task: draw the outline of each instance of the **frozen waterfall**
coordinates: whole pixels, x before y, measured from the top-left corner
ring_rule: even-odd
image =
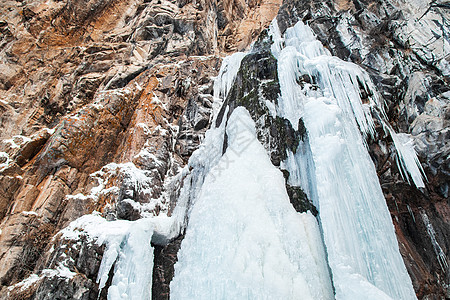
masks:
[[[314,216],[309,213],[298,214],[291,205],[286,191],[282,174],[272,164],[265,150],[256,138],[254,122],[244,107],[237,107],[227,122],[223,121],[219,127],[208,130],[204,142],[189,160],[189,166],[193,169],[187,178],[179,202],[184,210],[190,202],[189,221],[175,267],[175,275],[171,284],[171,299],[333,299],[333,292],[318,224]],[[216,103],[222,103],[233,82],[244,54],[238,52],[225,60],[215,84]],[[225,131],[228,137],[228,147],[226,153],[222,154]]]
[[[191,212],[185,238],[178,254],[179,261],[175,266],[175,275],[171,285],[171,299],[333,299],[333,293],[317,221],[311,213],[297,213],[291,205],[286,191],[282,174],[271,162],[264,148],[256,138],[255,125],[246,109],[238,106],[233,112],[226,128],[228,139],[228,149],[207,175],[197,199],[194,204]]]
[[[366,136],[374,134],[374,125],[371,111],[376,110],[384,117],[382,104],[367,74],[357,66],[334,57],[316,39],[310,28],[301,22],[288,29],[282,38],[275,20],[271,26],[272,36],[275,42],[272,48],[273,55],[277,58],[281,92],[277,113],[290,120],[295,129],[299,118],[303,118],[308,135],[307,144],[301,144],[302,149],[294,155],[290,152],[284,166],[294,175],[294,183],[302,186],[319,210],[322,230],[337,299],[416,299],[415,294],[400,253],[391,218],[378,179],[375,168],[366,148],[365,142]],[[408,157],[398,163],[410,163],[403,167],[410,174],[417,186],[422,186],[420,168],[412,146],[402,142],[402,148],[397,148],[400,157]],[[309,82],[302,85],[297,83],[297,77],[308,76]],[[398,140],[395,132],[391,131],[394,141]]]
[[[192,154],[187,165],[176,178],[182,182],[176,208],[170,217],[164,214],[131,222],[120,220],[109,222],[97,215],[85,216],[72,223],[64,233],[67,238],[79,238],[80,232],[106,246],[97,280],[101,289],[106,287],[110,272],[114,273],[108,289],[108,299],[151,299],[153,248],[151,244],[160,236],[169,241],[185,230],[170,290],[170,299],[325,299],[353,300],[358,299],[416,299],[415,294],[400,253],[392,222],[373,163],[367,151],[366,138],[375,134],[373,116],[374,111],[393,139],[399,157],[398,162],[406,180],[411,180],[418,187],[424,186],[419,162],[407,135],[395,133],[386,121],[382,103],[368,75],[359,67],[332,56],[317,40],[309,27],[300,22],[281,35],[275,20],[269,28],[273,41],[271,50],[277,62],[281,94],[276,107],[271,107],[271,112],[290,121],[293,128],[297,128],[301,117],[308,135],[300,142],[295,154],[288,149],[287,158],[280,166],[290,171],[289,184],[303,188],[320,213],[317,220],[311,213],[297,213],[290,202],[282,173],[272,163],[266,150],[258,140],[254,121],[245,107],[238,107],[216,127],[216,115],[232,86],[245,54],[237,53],[225,59],[215,82],[212,127],[206,133],[202,145]]]

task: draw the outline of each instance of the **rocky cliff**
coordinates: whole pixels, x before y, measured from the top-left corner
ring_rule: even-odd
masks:
[[[401,253],[419,299],[449,299],[450,205],[449,201],[450,155],[450,76],[449,4],[443,1],[411,1],[393,0],[371,1],[300,1],[258,0],[254,1],[76,0],[50,1],[29,0],[25,1],[3,1],[0,5],[0,219],[1,298],[11,299],[106,299],[113,275],[107,273],[103,287],[97,278],[107,247],[100,234],[94,237],[71,225],[78,234],[75,239],[63,231],[72,222],[85,215],[93,214],[111,222],[172,214],[184,189],[188,160],[204,138],[205,132],[214,122],[219,126],[238,105],[246,107],[257,124],[257,136],[269,152],[272,163],[281,168],[287,149],[296,149],[305,135],[305,127],[292,128],[286,119],[272,116],[260,99],[276,102],[280,91],[275,60],[269,50],[273,42],[266,29],[275,17],[282,33],[301,19],[310,26],[324,46],[336,57],[356,63],[366,70],[384,99],[389,123],[398,132],[410,134],[427,178],[426,187],[418,189],[403,177],[393,140],[378,122],[375,136],[367,141],[395,227]],[[174,265],[183,235],[183,231],[167,240],[154,238],[152,244],[154,248],[152,299],[168,299]],[[225,55],[251,49],[251,53],[244,58],[222,109],[215,106],[214,83]],[[291,201],[298,211],[315,210],[300,189],[286,185]],[[309,84],[307,77],[298,79]]]

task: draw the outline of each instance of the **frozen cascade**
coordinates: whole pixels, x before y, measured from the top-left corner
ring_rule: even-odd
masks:
[[[261,144],[256,140],[254,124],[245,108],[236,108],[228,122],[224,122],[218,127],[213,126],[206,134],[203,142],[199,149],[193,153],[185,170],[185,180],[174,214],[179,217],[179,222],[187,222],[182,216],[189,215],[189,225],[178,256],[179,260],[175,267],[175,275],[171,285],[171,299],[240,299],[244,298],[257,299],[297,299],[300,295],[308,299],[333,299],[331,283],[317,222],[311,214],[297,214],[290,204],[284,185],[284,179],[271,163]],[[234,80],[244,54],[239,52],[225,59],[215,83],[215,99],[217,108],[221,105]],[[227,153],[222,155],[225,129],[229,137]],[[219,239],[213,235],[220,235]]]
[[[320,212],[320,219],[337,299],[416,299],[412,285],[400,254],[392,222],[378,179],[376,171],[366,148],[365,137],[374,133],[374,126],[371,111],[376,109],[382,118],[384,117],[382,105],[367,74],[357,66],[334,57],[318,42],[309,27],[300,22],[286,30],[283,39],[274,20],[271,30],[274,41],[272,52],[277,59],[281,91],[281,99],[276,113],[290,120],[295,129],[299,118],[302,117],[308,134],[308,145],[301,145],[302,149],[295,154],[289,153],[284,165],[293,176],[292,180],[303,187]],[[419,187],[421,176],[417,161],[413,160],[414,164],[407,164],[405,168]],[[400,157],[407,157],[407,163],[411,161],[412,154],[409,147],[397,148]],[[296,80],[301,76],[309,76],[311,84],[299,85]]]
[[[178,261],[175,266],[175,275],[171,284],[171,299],[333,299],[333,293],[317,221],[311,213],[297,213],[290,203],[284,184],[284,179],[281,172],[273,166],[264,148],[256,138],[255,125],[246,109],[238,106],[233,112],[227,123],[228,147],[226,152],[208,173],[190,213],[189,224],[178,255]]]
[[[111,285],[108,290],[108,300],[119,300],[123,299],[134,300],[151,299],[152,276],[153,264],[153,248],[150,244],[153,233],[153,227],[149,219],[144,218],[135,222],[131,227],[123,242],[123,247],[119,253],[119,256],[114,269],[114,274]]]

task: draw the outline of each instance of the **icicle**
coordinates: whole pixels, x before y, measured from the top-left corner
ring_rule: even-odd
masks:
[[[382,100],[369,77],[361,68],[352,63],[345,62],[331,55],[315,37],[311,29],[307,26],[300,22],[286,31],[284,40],[281,36],[275,19],[271,25],[271,33],[275,42],[272,47],[273,55],[279,59],[279,64],[284,71],[279,73],[280,84],[283,95],[283,100],[279,105],[279,109],[295,128],[299,118],[303,113],[303,101],[298,101],[298,94],[301,94],[299,86],[296,81],[299,76],[307,74],[311,78],[316,78],[321,94],[313,86],[306,84],[303,88],[303,94],[307,97],[316,97],[321,96],[334,98],[345,114],[353,116],[363,137],[364,145],[368,136],[374,136],[375,128],[371,111],[376,108],[383,122],[387,124]],[[404,134],[396,134],[388,125],[389,130],[394,142],[399,158],[400,169],[405,175],[401,174],[409,183],[408,173],[417,187],[425,187],[422,178],[424,173],[412,145]],[[287,46],[282,50],[282,40]]]
[[[271,46],[271,51],[275,58],[278,58],[280,52],[284,46],[283,43],[283,39],[276,18],[271,22],[271,23],[269,27],[269,34],[272,38],[273,43]]]
[[[401,174],[404,180],[410,181],[409,179],[411,178],[417,188],[425,188],[425,185],[421,176],[425,177],[425,175],[421,165],[414,148],[413,141],[408,134],[400,133],[396,133],[388,124],[387,127],[394,142],[395,148],[397,152],[397,163]]]
[[[288,170],[290,175],[288,182],[292,186],[296,186],[301,187],[303,191],[308,195],[308,199],[312,200],[314,205],[318,207],[318,202],[313,202],[318,199],[317,192],[317,186],[314,163],[313,157],[310,146],[308,138],[306,136],[305,141],[300,141],[295,154],[288,150],[287,155],[287,159],[281,163],[281,168]]]
[[[410,214],[415,224],[415,222],[416,222],[414,214],[410,206],[407,204],[407,207],[408,211]]]
[[[108,290],[108,300],[132,300],[151,299],[152,272],[153,270],[153,248],[150,244],[153,233],[153,224],[151,219],[141,219],[133,222],[120,250],[118,260],[116,261],[112,283]]]
[[[442,270],[447,274],[448,273],[449,265],[445,254],[443,250],[439,244],[436,239],[436,233],[426,213],[422,210],[420,213],[425,226],[426,226],[427,232],[432,242],[433,248],[436,254],[437,259],[440,265]]]

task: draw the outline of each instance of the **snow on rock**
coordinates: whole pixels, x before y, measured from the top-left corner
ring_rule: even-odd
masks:
[[[208,173],[190,213],[189,225],[178,256],[178,261],[175,266],[175,275],[171,285],[171,299],[333,299],[333,293],[317,221],[310,213],[297,213],[291,205],[286,191],[282,173],[273,166],[265,150],[255,137],[255,125],[246,109],[238,106],[233,112],[227,124],[228,147],[226,152]]]
[[[10,159],[10,158],[8,153],[4,152],[0,152],[0,170],[8,166],[14,160]]]
[[[378,179],[375,168],[366,148],[365,136],[373,134],[374,126],[371,112],[376,111],[378,116],[384,118],[382,103],[367,74],[355,65],[331,56],[316,39],[311,29],[300,21],[293,28],[288,28],[280,45],[284,42],[285,47],[274,47],[278,63],[281,91],[281,98],[276,113],[289,119],[295,125],[302,116],[308,134],[307,145],[300,144],[301,148],[297,155],[290,154],[284,163],[296,183],[301,185],[318,209],[326,248],[337,299],[416,299],[411,282],[400,254],[392,222]],[[413,178],[422,176],[416,167],[420,166],[414,152],[404,143],[396,144],[397,150],[404,159],[399,161]],[[301,86],[296,82],[302,75],[310,78]],[[419,181],[414,180],[417,186],[422,186]],[[272,25],[272,32],[276,31],[276,26]],[[280,40],[281,34],[273,35]],[[308,177],[307,181],[301,177]]]
[[[105,166],[100,170],[89,175],[97,181],[97,185],[93,187],[87,195],[79,193],[75,195],[67,195],[66,199],[77,199],[98,201],[99,197],[106,195],[110,195],[113,199],[117,199],[122,189],[126,188],[128,193],[132,195],[139,194],[139,200],[144,200],[139,202],[126,198],[122,200],[131,204],[143,216],[153,216],[156,207],[165,212],[167,211],[167,204],[163,196],[156,199],[153,198],[154,192],[153,187],[154,187],[152,171],[140,169],[132,162],[118,164],[116,163],[111,163]],[[142,149],[139,155],[149,155],[156,165],[161,162],[153,155]]]
[[[20,282],[17,283],[9,287],[8,288],[9,291],[11,291],[17,288],[20,288],[20,290],[25,290],[32,286],[34,284],[43,279],[43,276],[40,276],[36,274],[32,274]]]
[[[25,215],[31,215],[38,216],[38,214],[34,211],[22,211],[21,213]]]
[[[11,291],[18,288],[23,291],[45,278],[56,277],[65,278],[63,279],[67,280],[71,279],[77,275],[77,273],[71,271],[65,266],[60,262],[55,269],[45,269],[40,272],[40,275],[32,274],[20,282],[19,282],[7,288]]]
[[[9,144],[10,148],[19,148],[24,144],[27,142],[31,141],[31,138],[21,135],[16,135],[11,138],[12,139],[7,139],[3,140],[3,143]]]

